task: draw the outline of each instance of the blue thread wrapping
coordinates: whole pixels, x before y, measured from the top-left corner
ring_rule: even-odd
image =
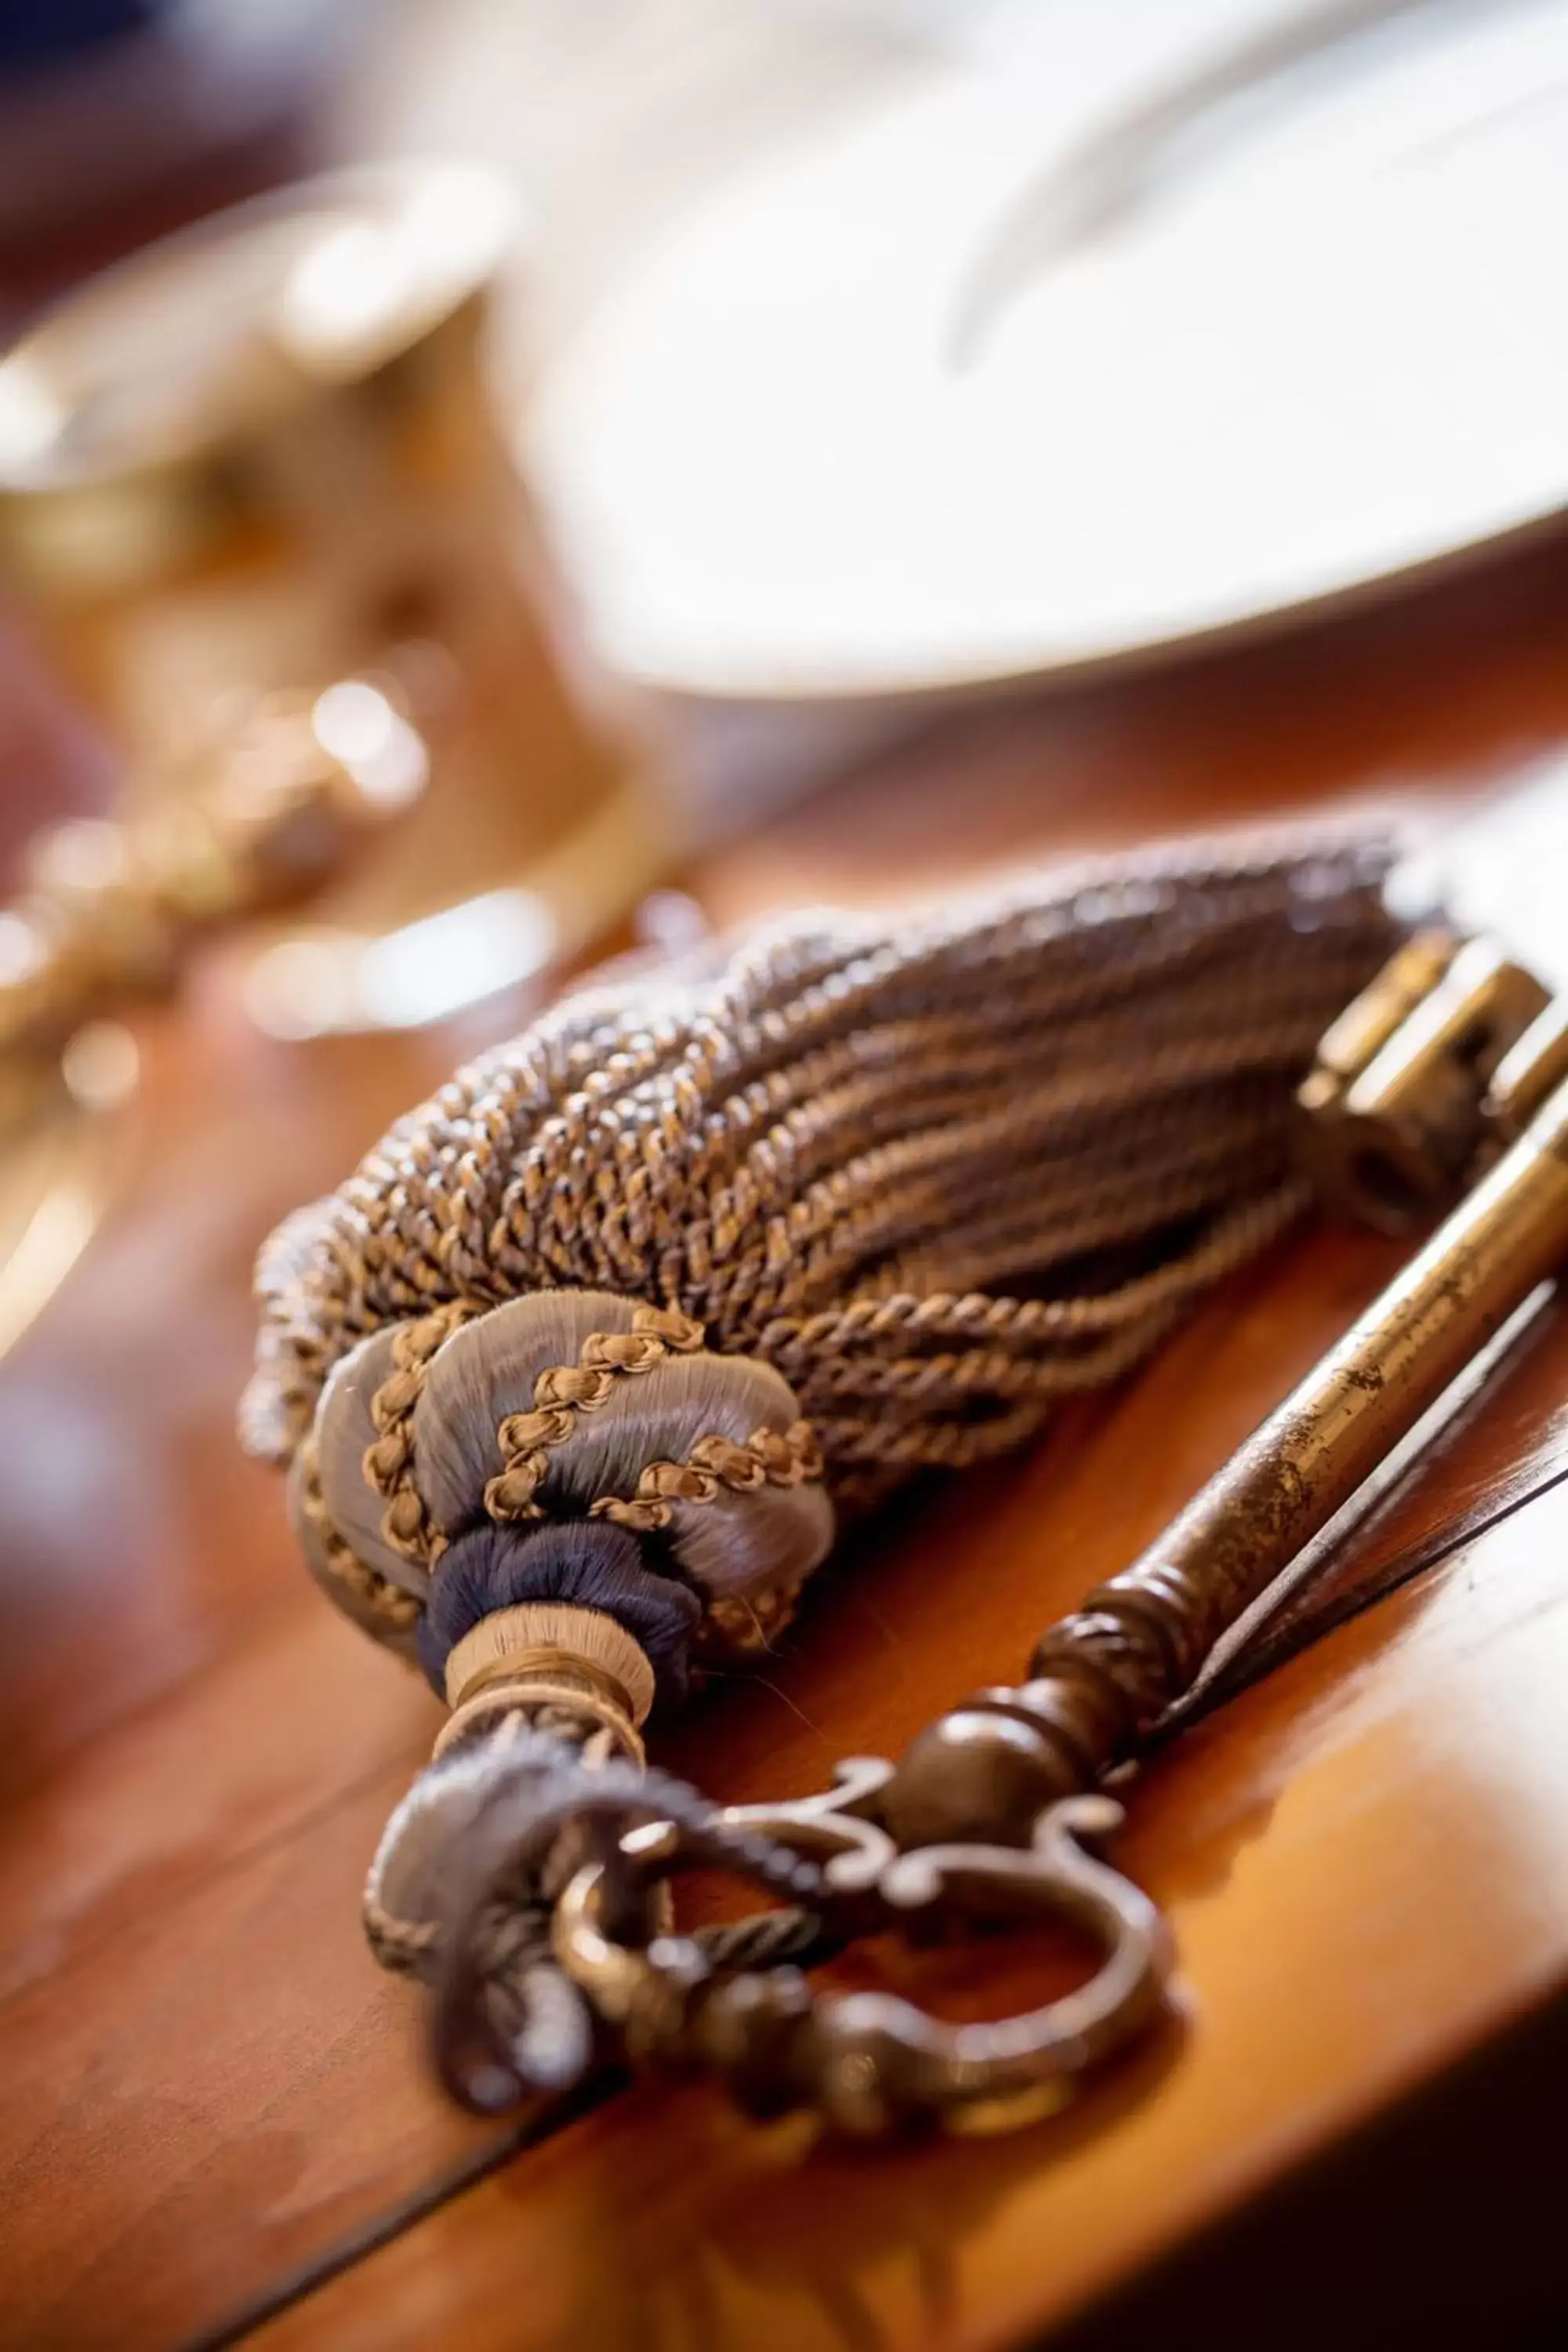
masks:
[[[527,1528],[484,1523],[454,1538],[437,1565],[416,1638],[420,1664],[437,1693],[445,1696],[445,1666],[451,1649],[486,1615],[526,1602],[555,1602],[592,1608],[610,1616],[638,1642],[655,1669],[659,1704],[676,1704],[685,1694],[689,1643],[702,1611],[697,1596],[687,1586],[648,1566],[643,1545],[635,1535],[609,1521],[584,1519]]]

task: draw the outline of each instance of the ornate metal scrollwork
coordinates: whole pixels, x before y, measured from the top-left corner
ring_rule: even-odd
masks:
[[[1068,1797],[1042,1811],[1026,1848],[956,1843],[903,1853],[867,1814],[893,1775],[882,1759],[855,1759],[842,1766],[834,1789],[797,1803],[727,1809],[715,1816],[712,1829],[737,1841],[728,1866],[750,1877],[746,1853],[758,1839],[815,1861],[821,1873],[816,1906],[846,1936],[918,1927],[922,1921],[979,1925],[1054,1918],[1089,1933],[1105,1956],[1088,1983],[1029,2012],[986,2023],[950,2024],[890,1993],[815,1990],[796,1968],[725,1971],[689,1936],[656,1936],[643,1947],[617,1940],[607,1923],[605,1861],[593,1860],[577,1872],[557,1905],[552,1935],[556,1959],[637,2057],[721,2072],[747,2105],[764,2113],[812,2105],[841,2131],[872,2137],[900,2125],[940,2121],[952,2127],[1020,2120],[1142,2031],[1163,2000],[1171,1966],[1169,1937],[1157,1909],[1137,1887],[1084,1849],[1121,1822],[1121,1807],[1097,1793]],[[711,1834],[696,1852],[675,1822],[654,1822],[626,1833],[614,1869],[631,1868],[649,1887],[712,1853]]]

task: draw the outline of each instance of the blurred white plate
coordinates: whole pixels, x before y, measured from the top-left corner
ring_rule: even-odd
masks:
[[[1170,0],[1058,0],[1023,27],[1015,55],[972,57],[730,189],[616,288],[535,390],[523,442],[600,657],[618,675],[679,692],[743,698],[879,696],[1056,671],[1206,636],[1405,576],[1568,509],[1568,7],[1560,0],[1409,0],[1298,10]]]

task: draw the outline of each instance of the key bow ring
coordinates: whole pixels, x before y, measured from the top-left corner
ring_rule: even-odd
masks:
[[[554,1904],[549,1944],[556,1966],[631,2057],[671,2068],[719,2073],[752,2113],[816,2108],[835,2128],[858,2137],[937,2121],[954,2130],[1018,2123],[1055,2104],[1062,2085],[1111,2055],[1144,2029],[1164,2000],[1173,1960],[1162,1916],[1140,1889],[1089,1850],[1121,1823],[1121,1804],[1097,1792],[1063,1798],[1042,1810],[1023,1846],[961,1840],[902,1850],[875,1815],[896,1769],[881,1758],[844,1761],[830,1790],[792,1803],[714,1808],[670,1780],[601,1787],[599,1830]],[[769,1914],[706,1937],[669,1931],[666,1888],[680,1872],[715,1867],[809,1906],[812,1952],[825,1955],[855,1937],[895,1932],[916,1941],[963,1927],[1057,1922],[1079,1930],[1098,1947],[1100,1963],[1085,1983],[1033,2010],[991,2021],[947,2023],[900,1994],[814,1988],[790,1949],[769,1950]],[[471,1948],[473,1922],[515,1876],[519,1859],[499,1815],[482,1877],[470,1879],[452,1948]],[[443,2005],[447,2059],[472,2044],[473,1986],[450,1983]],[[583,1792],[599,1776],[584,1768],[574,1803],[574,1834],[584,1836]],[[530,1811],[527,1836],[537,1847],[541,1816]]]
[[[1088,1933],[1103,1955],[1089,1981],[1039,2008],[993,2021],[948,2024],[905,1998],[880,1991],[814,1990],[797,1967],[724,1971],[689,1937],[658,1936],[640,1950],[614,1941],[601,1923],[602,1863],[578,1872],[555,1910],[555,1957],[637,2056],[721,2073],[746,2105],[763,2114],[813,2106],[835,2127],[853,2136],[879,2136],[891,2127],[940,2120],[949,2126],[1019,2122],[1051,2101],[1059,2085],[1110,2054],[1142,2030],[1163,2000],[1172,1962],[1162,1917],[1142,1892],[1084,1848],[1120,1824],[1121,1805],[1097,1794],[1064,1799],[1043,1811],[1026,1848],[958,1843],[900,1852],[887,1832],[853,1809],[872,1802],[894,1772],[883,1759],[849,1759],[831,1790],[797,1803],[724,1809],[719,1825],[816,1860],[821,1878],[816,1902],[829,1929],[845,1936],[1058,1919]],[[682,1866],[681,1838],[661,1824],[622,1840],[659,1874]]]

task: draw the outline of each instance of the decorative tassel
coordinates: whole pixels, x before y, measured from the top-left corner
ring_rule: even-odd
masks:
[[[428,1978],[457,1965],[479,1986],[500,2071],[458,2070],[464,2095],[485,2105],[572,2080],[592,2046],[588,2018],[549,1958],[549,1905],[588,1834],[594,1798],[643,1766],[643,1721],[680,1700],[694,1665],[770,1647],[846,1513],[865,1508],[917,1471],[979,1464],[1032,1437],[1058,1402],[1121,1378],[1209,1286],[1268,1244],[1306,1202],[1289,1152],[1292,1092],[1325,1025],[1381,965],[1400,935],[1382,892],[1397,845],[1386,836],[1317,832],[1109,860],[900,926],[837,914],[772,924],[681,969],[608,971],[400,1122],[338,1193],[286,1223],[261,1257],[262,1338],[243,1425],[251,1450],[287,1465],[300,1548],[329,1594],[381,1641],[416,1659],[453,1711],[428,1769],[391,1822],[367,1889],[366,1925],[379,1958]],[[442,1946],[503,1811],[517,1867],[458,1955]],[[805,1948],[810,1922],[787,1913],[747,1932]],[[520,1785],[538,1833],[515,1845]]]

